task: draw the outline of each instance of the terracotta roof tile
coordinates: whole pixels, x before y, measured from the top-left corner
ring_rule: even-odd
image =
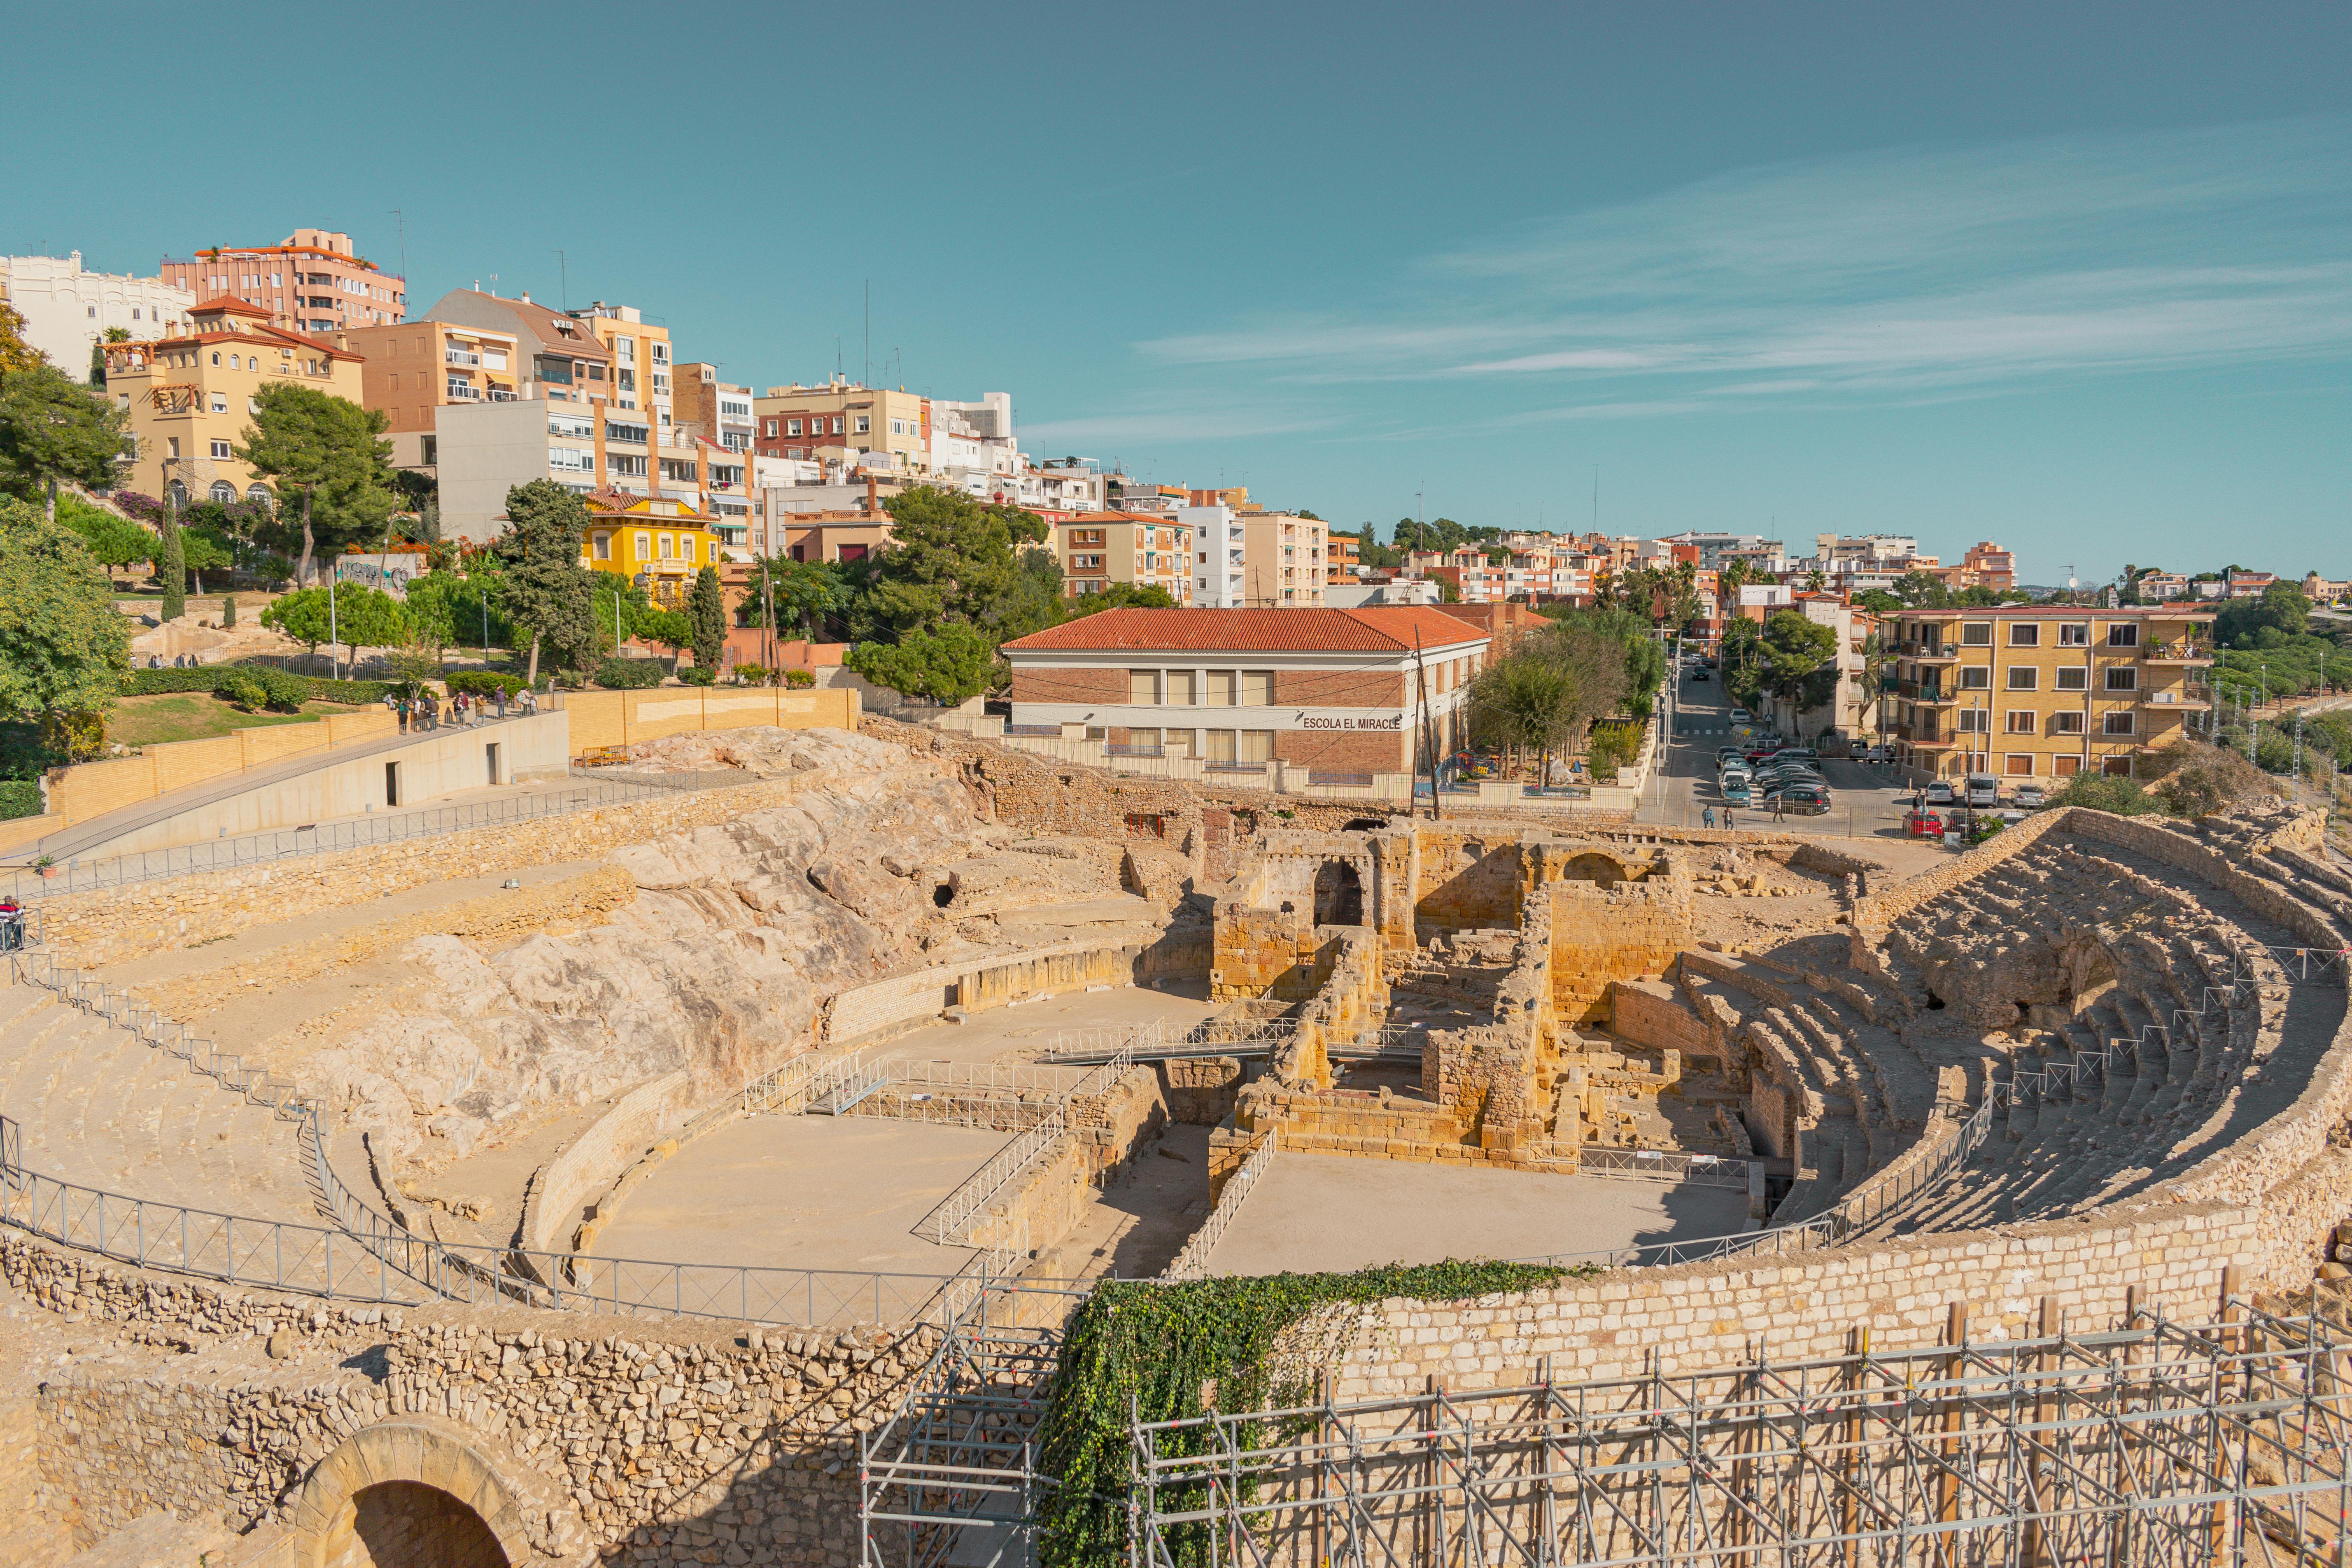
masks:
[[[1382,606],[1360,608],[1177,609],[1130,608],[1104,611],[1003,644],[1011,651],[1312,651],[1393,653],[1412,650],[1417,638],[1424,649],[1486,640],[1486,634],[1427,606]]]

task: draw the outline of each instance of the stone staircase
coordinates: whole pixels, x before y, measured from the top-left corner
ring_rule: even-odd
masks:
[[[82,1012],[39,986],[19,984],[0,987],[0,1112],[20,1123],[21,1160],[29,1170],[77,1185],[210,1212],[315,1225],[321,1222],[298,1122],[241,1097],[107,1019]]]

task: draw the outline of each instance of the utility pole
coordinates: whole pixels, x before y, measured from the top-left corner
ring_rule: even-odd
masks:
[[[1420,710],[1417,727],[1420,742],[1428,756],[1430,781],[1432,784],[1432,816],[1433,821],[1442,820],[1442,802],[1439,791],[1438,762],[1431,727],[1425,667],[1423,658],[1420,633],[1416,626],[1415,644],[1416,683]]]

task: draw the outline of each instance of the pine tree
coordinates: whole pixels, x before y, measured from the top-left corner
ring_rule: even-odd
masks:
[[[508,500],[509,530],[492,548],[506,564],[500,577],[500,598],[509,619],[530,636],[527,679],[535,685],[542,647],[555,664],[574,669],[589,668],[600,644],[593,605],[595,574],[580,563],[581,536],[589,517],[584,501],[575,493],[543,479],[509,489]]]
[[[719,668],[727,634],[726,613],[719,574],[715,565],[704,565],[699,571],[688,602],[688,616],[692,626],[694,653],[698,668],[715,671]]]

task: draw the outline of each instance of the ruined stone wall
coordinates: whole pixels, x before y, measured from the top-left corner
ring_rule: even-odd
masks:
[[[1412,901],[1418,939],[1433,932],[1483,929],[1510,929],[1518,925],[1520,906],[1520,831],[1503,826],[1492,831],[1419,823],[1412,830],[1419,850]]]
[[[2038,813],[1939,866],[1858,900],[1852,918],[1858,930],[1880,931],[1921,906],[1938,900],[2039,843],[2045,837],[2061,827],[2077,808],[2063,808]]]
[[[1654,981],[1612,982],[1610,989],[1611,1031],[1633,1043],[1654,1049],[1676,1049],[1686,1058],[1717,1056],[1718,1048],[1703,1022],[1675,997],[1671,987]]]
[[[1323,976],[1318,971],[1319,947],[1307,910],[1259,909],[1239,899],[1220,899],[1213,912],[1214,962],[1210,973],[1210,999],[1223,1002],[1273,996],[1298,999],[1312,994]]]
[[[1687,902],[1673,896],[1670,884],[1625,883],[1608,889],[1589,882],[1569,880],[1550,884],[1552,943],[1551,975],[1553,1012],[1562,1025],[1606,1026],[1612,1019],[1612,985],[1615,981],[1657,978],[1665,974],[1678,953],[1694,944]]]
[[[1199,935],[1181,934],[1160,942],[1116,944],[1061,943],[1020,953],[926,968],[837,992],[825,1007],[825,1041],[834,1047],[869,1043],[934,1020],[950,1005],[974,1013],[1094,986],[1122,986],[1167,976],[1198,975],[1204,942]]]
[[[51,1310],[82,1312],[93,1337],[119,1325],[155,1342],[162,1353],[139,1371],[82,1365],[51,1379],[39,1395],[39,1459],[48,1507],[79,1507],[77,1538],[86,1542],[160,1507],[192,1518],[226,1514],[236,1529],[279,1515],[297,1482],[357,1431],[407,1414],[446,1417],[576,1512],[577,1522],[555,1521],[601,1549],[601,1562],[631,1565],[699,1561],[840,1568],[856,1536],[856,1433],[883,1420],[931,1350],[934,1331],[835,1333],[449,1306],[390,1310],[269,1298],[120,1270],[13,1234],[0,1234],[0,1274]]]
[[[1217,1126],[1234,1113],[1236,1100],[1242,1085],[1243,1068],[1240,1059],[1233,1057],[1177,1058],[1157,1064],[1161,1077],[1161,1090],[1171,1121],[1185,1125]]]
[[[587,1205],[666,1134],[677,1129],[690,1087],[688,1074],[675,1071],[658,1077],[627,1092],[534,1175],[521,1221],[521,1247],[531,1251],[570,1250],[573,1243],[572,1230],[583,1222]]]

